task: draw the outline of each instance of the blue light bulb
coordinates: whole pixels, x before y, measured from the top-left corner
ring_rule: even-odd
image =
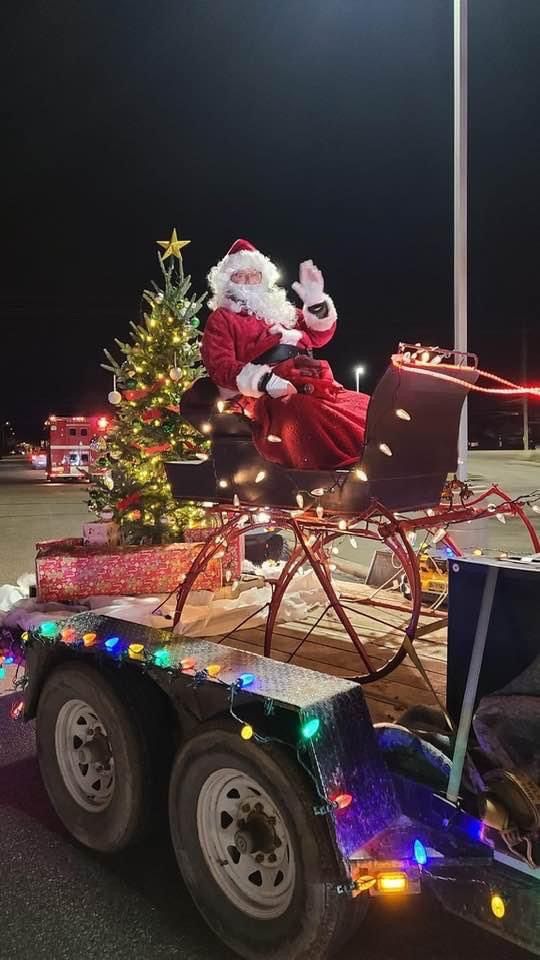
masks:
[[[250,685],[254,682],[255,678],[253,674],[247,673],[243,673],[245,674],[240,675],[237,681],[238,684],[242,689]]]
[[[120,637],[110,637],[112,638],[108,638],[105,642],[105,646],[108,650],[112,651],[117,645],[120,641]]]
[[[413,846],[414,857],[418,865],[422,866],[426,864],[428,858],[426,849],[424,845],[420,839],[415,839]]]

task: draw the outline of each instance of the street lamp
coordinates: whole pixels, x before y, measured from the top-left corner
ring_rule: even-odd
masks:
[[[366,369],[364,365],[357,365],[354,369],[355,376],[356,380],[356,392],[359,392],[360,386],[360,377],[365,376]]]
[[[468,94],[468,0],[454,0],[453,6],[454,44],[454,251],[453,259],[454,271],[454,349],[466,355],[468,347],[468,331],[467,304],[468,294],[467,271],[468,258],[467,253],[467,192],[468,170],[467,114]],[[468,424],[468,407],[466,399],[461,412],[458,445],[458,478],[464,482],[467,478]]]

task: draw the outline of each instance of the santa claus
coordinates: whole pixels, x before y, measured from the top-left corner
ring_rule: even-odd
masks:
[[[325,346],[335,334],[337,315],[332,299],[325,293],[322,273],[309,259],[300,265],[299,281],[292,285],[304,305],[300,310],[288,301],[285,290],[277,285],[278,271],[274,264],[246,240],[237,240],[222,260],[210,271],[208,279],[212,293],[210,304],[211,310],[202,339],[202,358],[208,373],[224,398],[235,398],[243,411],[253,422],[253,439],[261,454],[269,460],[300,469],[329,469],[351,466],[361,458],[369,396],[347,390],[335,381],[328,363],[313,359],[312,351]]]

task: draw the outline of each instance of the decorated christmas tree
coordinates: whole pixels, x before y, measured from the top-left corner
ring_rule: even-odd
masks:
[[[158,258],[162,274],[162,285],[153,284],[153,289],[144,291],[140,323],[131,322],[130,342],[115,341],[123,356],[119,361],[106,349],[107,364],[101,365],[113,374],[113,388],[107,399],[115,407],[116,419],[107,437],[97,441],[99,453],[89,495],[89,508],[102,519],[119,521],[123,541],[129,543],[164,543],[181,540],[183,529],[201,522],[202,512],[194,505],[179,504],[172,498],[162,462],[168,458],[189,459],[204,455],[204,440],[179,417],[179,398],[201,371],[197,315],[206,296],[190,296],[191,278],[184,275],[181,251],[190,241],[178,239],[175,229],[170,240],[157,242],[165,250]]]

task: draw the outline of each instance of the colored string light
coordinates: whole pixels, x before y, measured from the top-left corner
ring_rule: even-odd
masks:
[[[166,668],[170,666],[170,653],[166,648],[162,648],[154,652],[153,657],[154,662],[157,666],[162,668]]]
[[[303,724],[301,728],[301,735],[304,740],[308,740],[313,738],[318,731],[320,726],[320,722],[319,718],[315,717],[310,719]]]
[[[254,683],[255,677],[252,673],[244,673],[239,676],[236,682],[239,687],[243,689]]]
[[[182,670],[190,670],[194,668],[196,664],[196,660],[193,658],[186,658],[181,661],[181,666]]]
[[[82,637],[84,647],[89,647],[93,646],[96,642],[97,638],[97,634],[92,632],[84,633]]]
[[[144,661],[144,645],[140,643],[131,643],[128,647],[128,654],[129,658],[140,661]]]
[[[39,632],[41,636],[48,638],[53,638],[57,636],[58,632],[57,624],[52,621],[46,621],[41,624],[39,628]]]
[[[120,641],[120,637],[110,637],[105,642],[105,647],[110,651],[114,650],[117,646]]]
[[[490,904],[492,912],[497,919],[501,919],[505,916],[506,910],[505,902],[500,895],[494,894],[491,898]]]
[[[24,702],[21,698],[12,704],[9,713],[11,719],[16,720],[22,715],[24,708]]]
[[[253,727],[249,724],[243,724],[240,731],[240,735],[243,740],[247,741],[252,739],[254,735]]]
[[[335,807],[340,810],[343,810],[347,808],[351,805],[353,799],[352,795],[347,793],[343,793],[336,796],[332,798],[332,802]]]
[[[420,839],[415,839],[413,846],[413,854],[416,861],[419,866],[424,866],[427,862],[428,857],[426,849],[424,845]]]
[[[218,676],[221,671],[221,664],[210,664],[206,669],[208,676],[212,678]]]

